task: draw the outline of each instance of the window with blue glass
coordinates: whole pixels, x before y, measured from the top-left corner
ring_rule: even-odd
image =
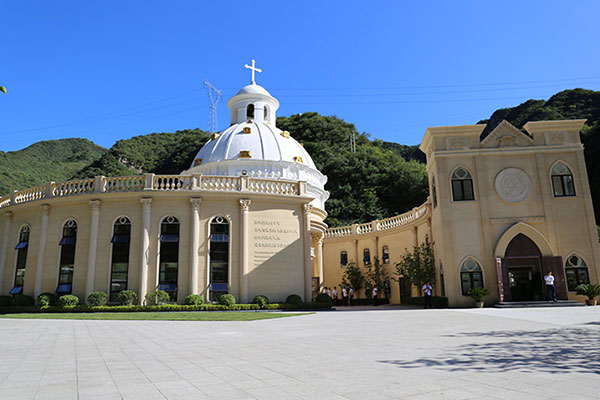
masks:
[[[178,219],[173,216],[168,216],[161,221],[160,238],[160,251],[159,274],[159,290],[164,290],[169,294],[171,301],[177,301],[178,267],[179,243],[179,235],[180,225]]]
[[[363,254],[363,261],[365,266],[367,266],[371,264],[370,250],[368,249],[364,249]]]
[[[229,222],[225,217],[217,216],[210,223],[210,301],[216,301],[220,295],[228,293],[229,271],[229,237],[230,231]]]
[[[382,260],[384,264],[388,264],[390,261],[389,249],[387,245],[382,247]]]
[[[15,275],[14,284],[10,294],[22,294],[24,283],[25,274],[28,249],[28,245],[30,229],[29,225],[26,225],[21,228],[19,235],[19,241],[15,248],[17,252],[16,270]]]
[[[59,275],[58,284],[56,292],[60,295],[68,294],[72,294],[73,273],[77,231],[77,224],[75,220],[71,219],[66,222],[63,227],[63,232],[61,240],[58,244],[61,246],[59,267]]]
[[[111,271],[111,276],[109,302],[117,302],[117,297],[120,292],[127,289],[130,246],[131,221],[126,217],[120,217],[115,222],[113,228],[113,235],[111,240],[112,244]]]
[[[346,267],[348,264],[348,255],[346,251],[342,251],[340,255],[340,263],[342,267]]]

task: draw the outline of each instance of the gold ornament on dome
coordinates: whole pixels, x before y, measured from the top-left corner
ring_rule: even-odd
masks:
[[[244,127],[243,129],[243,133],[246,134],[250,134],[251,132],[251,128],[249,127]]]
[[[282,131],[281,133],[281,137],[282,136],[286,138],[290,138],[290,132],[288,131]]]
[[[194,161],[194,167],[200,165],[202,163],[202,159],[200,158],[196,159]]]
[[[238,158],[251,158],[250,151],[251,150],[241,150]]]
[[[219,137],[219,133],[213,133],[211,136],[211,140],[214,140],[218,138]]]
[[[299,163],[303,163],[303,161],[302,157],[298,156],[296,156],[292,159],[296,162]]]

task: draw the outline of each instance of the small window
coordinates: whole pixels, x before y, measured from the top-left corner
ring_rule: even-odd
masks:
[[[576,291],[577,286],[590,283],[589,278],[588,268],[586,264],[583,259],[575,255],[568,257],[565,266],[565,270],[568,288],[569,291]]]
[[[346,267],[348,264],[348,256],[346,251],[342,251],[340,255],[340,263],[342,267]]]
[[[483,286],[482,270],[479,264],[473,259],[469,258],[462,264],[460,272],[461,278],[461,282],[462,294],[466,296],[471,288],[482,288]]]
[[[365,266],[367,266],[371,264],[370,250],[368,249],[364,249],[363,254],[363,261]]]
[[[265,105],[264,108],[264,121],[268,121],[269,117],[269,109],[267,105]]]
[[[382,251],[382,260],[384,264],[388,264],[389,262],[390,257],[389,256],[389,250],[388,246],[383,246]]]
[[[458,168],[453,172],[451,180],[453,197],[453,201],[463,201],[474,200],[473,183],[471,174],[463,168]]]
[[[249,104],[247,107],[247,118],[249,119],[253,119],[254,117],[255,108],[253,104]]]
[[[555,197],[570,197],[575,196],[575,192],[573,178],[572,174],[569,168],[564,164],[559,162],[552,168],[551,175],[553,190]]]
[[[432,177],[431,188],[432,186],[431,192],[433,207],[434,208],[438,207],[437,206],[437,192],[435,180],[435,177]]]

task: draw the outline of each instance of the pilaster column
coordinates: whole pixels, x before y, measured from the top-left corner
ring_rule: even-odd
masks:
[[[142,205],[142,232],[141,257],[139,290],[138,297],[139,295],[140,304],[144,304],[145,298],[147,291],[148,272],[149,264],[150,229],[151,209],[152,198],[142,198],[140,201]]]
[[[190,265],[190,287],[189,285],[190,294],[198,294],[198,275],[199,263],[198,256],[200,236],[200,205],[203,199],[199,198],[190,198],[191,212],[191,242]]]
[[[312,290],[311,261],[311,245],[310,222],[310,216],[312,209],[312,205],[308,204],[303,204],[303,213],[304,217],[303,220],[304,242],[305,247],[304,250],[304,279],[305,277],[304,287],[305,291],[304,296],[305,297],[304,301],[307,302],[312,301]]]
[[[86,299],[89,294],[94,291],[94,285],[96,265],[96,259],[98,235],[99,223],[99,217],[101,202],[100,200],[92,200],[89,202],[91,214],[90,233],[89,237],[88,258],[88,263],[86,285],[85,293]]]
[[[250,199],[239,199],[240,207],[240,232],[241,236],[240,255],[240,297],[241,303],[248,303],[248,284],[249,262],[248,254],[249,250],[248,239],[248,213],[251,202]]]
[[[37,296],[41,294],[42,288],[42,281],[43,267],[45,256],[45,252],[47,237],[48,219],[50,208],[49,204],[43,204],[41,207],[41,216],[40,237],[38,255],[35,280],[34,297],[37,298]]]
[[[320,284],[319,291],[321,290],[324,284],[324,280],[323,259],[323,244],[324,236],[321,232],[317,239],[317,261],[318,269],[320,280]]]
[[[0,257],[0,295],[2,292],[4,282],[5,266],[7,256],[9,239],[10,231],[14,215],[12,211],[8,211],[4,213],[5,217],[5,226],[1,252]]]

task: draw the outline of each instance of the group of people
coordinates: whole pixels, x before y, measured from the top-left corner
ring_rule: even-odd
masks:
[[[342,301],[344,306],[349,306],[347,305],[353,306],[354,290],[352,287],[347,288],[345,287],[341,287]],[[335,305],[339,305],[338,291],[336,286],[332,289],[329,287],[324,287],[321,292],[322,293],[329,295]]]

